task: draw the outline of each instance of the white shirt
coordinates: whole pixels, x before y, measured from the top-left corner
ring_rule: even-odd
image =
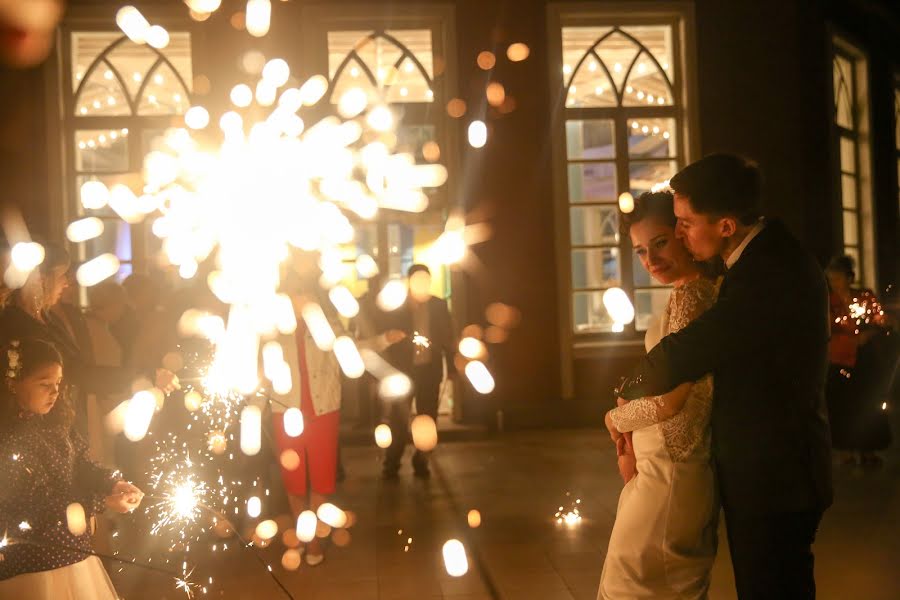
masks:
[[[745,249],[752,239],[761,232],[765,225],[765,221],[761,218],[754,227],[748,233],[739,245],[728,257],[725,262],[726,267],[730,269],[738,260]]]

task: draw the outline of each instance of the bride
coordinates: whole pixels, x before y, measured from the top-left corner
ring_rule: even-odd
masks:
[[[697,382],[683,384],[665,395],[624,402],[606,414],[605,423],[618,447],[620,469],[626,482],[618,503],[617,513],[601,578],[598,600],[651,598],[706,599],[709,586],[710,572],[716,552],[719,506],[710,459],[710,417],[713,381],[709,374]],[[665,312],[648,327],[644,343],[648,352],[666,335],[682,328],[715,303],[716,283],[704,275],[704,268],[693,260],[677,234],[671,192],[645,193],[637,201],[633,212],[622,217],[642,265],[658,283],[674,285]]]

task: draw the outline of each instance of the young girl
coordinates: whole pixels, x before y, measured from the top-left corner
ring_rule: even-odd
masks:
[[[35,600],[63,598],[74,600],[114,600],[118,597],[99,559],[91,554],[90,527],[84,526],[106,507],[121,513],[132,511],[139,505],[142,495],[139,489],[89,459],[87,444],[72,428],[73,412],[61,388],[63,376],[62,357],[52,344],[38,339],[13,341],[0,351],[0,471],[0,545],[0,600],[29,598]],[[85,519],[80,518],[79,505]]]

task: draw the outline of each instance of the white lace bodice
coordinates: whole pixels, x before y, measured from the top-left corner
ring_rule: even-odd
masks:
[[[698,453],[708,457],[710,443],[709,434],[709,425],[712,401],[712,375],[707,375],[693,384],[682,409],[670,418],[664,418],[659,412],[663,402],[661,395],[634,400],[611,411],[611,418],[618,431],[627,432],[658,424],[660,425],[668,452],[673,461],[681,462]],[[659,327],[659,336],[648,330],[647,338],[648,352],[662,337],[681,329],[714,304],[717,291],[716,283],[703,278],[686,283],[680,287],[673,289]]]

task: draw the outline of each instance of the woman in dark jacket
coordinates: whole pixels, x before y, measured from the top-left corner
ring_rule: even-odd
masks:
[[[45,247],[45,259],[38,269],[31,273],[23,287],[13,292],[11,300],[0,316],[0,341],[36,338],[51,342],[61,353],[66,365],[66,377],[76,409],[77,425],[84,431],[84,412],[81,408],[83,394],[90,393],[104,394],[129,393],[135,380],[143,375],[134,369],[123,367],[101,367],[94,364],[88,349],[82,348],[61,318],[50,309],[59,302],[68,284],[67,274],[70,264],[68,252],[59,245],[48,243]],[[160,368],[150,375],[156,386],[164,392],[169,393],[179,386],[174,373]]]

